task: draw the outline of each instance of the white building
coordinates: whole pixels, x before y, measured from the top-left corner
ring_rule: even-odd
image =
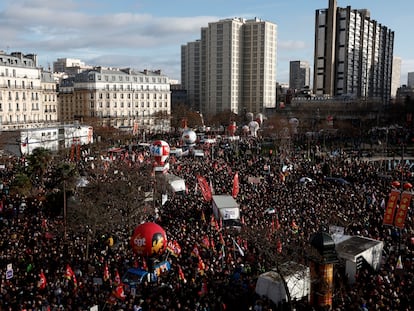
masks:
[[[117,128],[135,131],[139,128],[151,131],[162,132],[169,131],[170,127],[169,117],[171,113],[171,95],[169,79],[159,71],[149,71],[137,72],[130,69],[120,69],[116,68],[106,69],[97,67],[85,71],[61,81],[59,89],[59,118],[62,122],[69,123],[78,120],[91,124],[96,121],[100,124],[113,126]]]
[[[393,61],[392,74],[391,94],[391,98],[395,98],[396,97],[398,88],[401,86],[401,63],[402,61],[400,57],[394,57]]]
[[[11,131],[24,128],[31,128],[38,127],[57,122],[57,101],[56,84],[51,73],[42,70],[37,64],[37,56],[33,54],[25,55],[19,52],[14,52],[8,55],[0,50],[0,129],[3,131]]]
[[[242,18],[234,18],[232,19],[225,19],[210,23],[201,29],[201,39],[197,41],[188,43],[182,47],[182,75],[181,79],[183,88],[187,90],[188,97],[193,101],[191,105],[204,114],[214,114],[230,110],[236,114],[248,111],[256,113],[263,112],[265,108],[274,107],[276,102],[276,70],[277,28],[275,24],[258,19],[247,20]]]

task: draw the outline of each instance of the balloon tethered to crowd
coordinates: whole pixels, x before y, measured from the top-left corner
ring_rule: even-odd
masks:
[[[165,252],[167,244],[167,238],[165,230],[159,225],[153,222],[147,222],[137,226],[134,231],[131,237],[130,244],[134,253],[141,256],[150,257],[162,255]]]

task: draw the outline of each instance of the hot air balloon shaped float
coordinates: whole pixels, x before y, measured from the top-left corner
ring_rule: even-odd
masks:
[[[139,256],[146,258],[148,263],[152,266],[153,260],[160,257],[161,255],[165,253],[167,246],[167,238],[165,230],[161,226],[156,223],[152,222],[146,222],[139,225],[135,228],[130,240],[130,245],[134,253]],[[151,271],[153,267],[148,267]]]
[[[168,159],[170,152],[170,147],[168,143],[162,140],[156,140],[151,144],[150,148],[150,152],[153,157],[155,161],[154,168],[155,171],[161,171],[165,172],[168,168],[165,161]]]

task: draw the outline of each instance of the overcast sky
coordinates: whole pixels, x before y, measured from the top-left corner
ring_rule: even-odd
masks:
[[[9,53],[16,51],[38,54],[39,65],[48,68],[58,58],[77,58],[89,65],[97,65],[119,67],[129,67],[139,70],[160,70],[172,79],[180,80],[180,51],[181,45],[200,39],[200,28],[220,19],[233,17],[258,18],[275,23],[278,27],[277,82],[288,82],[290,60],[307,60],[313,67],[314,31],[315,9],[328,8],[328,0],[211,0],[207,1],[191,0],[64,0],[0,0],[0,49]],[[349,5],[355,9],[368,8],[371,13],[371,17],[395,32],[394,55],[402,58],[401,84],[407,84],[407,72],[414,72],[414,44],[410,25],[414,10],[414,1],[404,0],[389,1],[357,0],[338,0],[338,6],[345,7]]]

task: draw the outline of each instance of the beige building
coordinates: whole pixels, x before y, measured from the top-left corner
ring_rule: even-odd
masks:
[[[231,18],[209,23],[207,27],[201,28],[201,40],[187,43],[181,47],[181,80],[183,87],[187,92],[191,107],[206,114],[215,114],[230,110],[237,114],[249,111],[256,113],[263,112],[265,108],[275,107],[276,99],[276,73],[277,25],[257,18],[248,20],[241,18]]]
[[[54,81],[52,73],[44,71],[37,64],[37,56],[33,54],[25,55],[19,52],[15,52],[8,54],[0,51],[0,129],[3,131],[11,131],[23,129],[42,127],[46,125],[52,125],[58,121],[56,84]]]
[[[103,125],[109,125],[118,128],[136,131],[138,128],[156,132],[164,132],[169,131],[170,127],[169,117],[171,113],[171,95],[169,79],[159,71],[149,71],[137,72],[130,69],[107,68],[97,67],[82,72],[66,79],[62,79],[59,88],[59,120],[68,123],[78,120],[92,124],[96,121]]]

